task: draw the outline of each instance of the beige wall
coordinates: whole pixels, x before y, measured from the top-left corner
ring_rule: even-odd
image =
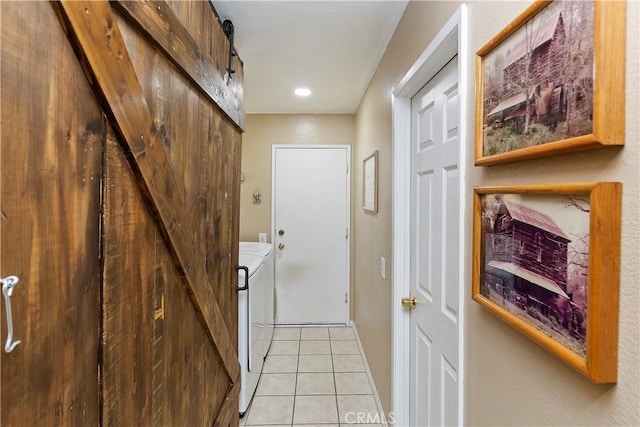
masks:
[[[470,300],[471,237],[466,240],[465,339],[465,425],[640,425],[640,345],[639,341],[640,283],[639,259],[640,177],[640,130],[637,112],[640,107],[640,37],[637,24],[640,19],[640,2],[628,2],[627,46],[626,144],[624,148],[569,155],[485,168],[470,167],[466,181],[469,186],[551,182],[595,181],[619,181],[624,184],[623,207],[619,360],[618,384],[610,386],[595,385]],[[356,208],[354,242],[354,316],[385,410],[391,409],[391,289],[389,269],[391,254],[391,115],[390,92],[458,6],[457,2],[410,2],[356,114],[357,135],[354,156],[356,189],[361,188],[360,168],[362,159],[376,149],[380,150],[380,213],[376,216],[366,215]],[[526,2],[477,2],[469,2],[469,54],[473,54],[530,4]],[[377,274],[380,255],[387,258],[388,280],[381,280]],[[468,164],[473,165],[473,132],[467,140]],[[470,89],[475,85],[472,61],[469,65]],[[468,210],[464,216],[467,228],[471,231],[471,215]],[[473,113],[467,119],[468,128],[473,130]],[[474,104],[472,91],[466,101]]]
[[[242,170],[245,180],[241,185],[240,228],[240,241],[258,241],[258,232],[266,232],[268,240],[271,243],[271,190],[272,144],[325,145],[352,145],[355,141],[355,116],[347,114],[328,115],[324,114],[314,115],[292,114],[249,114],[246,120],[246,131],[243,137],[242,162]],[[262,194],[262,204],[253,204],[252,195],[257,187]]]
[[[458,7],[455,2],[410,2],[356,113],[357,141],[354,150],[354,176],[356,192],[362,188],[362,160],[374,151],[379,149],[379,211],[377,215],[366,214],[358,205],[354,205],[354,227],[353,238],[354,253],[352,267],[354,271],[353,316],[383,406],[387,412],[391,409],[391,317],[392,213],[392,146],[391,91]],[[386,279],[382,279],[379,273],[380,256],[385,258],[387,270]]]

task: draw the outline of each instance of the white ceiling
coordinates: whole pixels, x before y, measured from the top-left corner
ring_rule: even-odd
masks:
[[[221,20],[230,19],[235,27],[235,46],[244,64],[245,77],[244,86],[244,105],[247,113],[354,113],[366,89],[407,4],[407,0],[379,1],[227,1],[212,0]],[[300,86],[308,87],[314,93],[306,99],[294,95],[293,90]]]

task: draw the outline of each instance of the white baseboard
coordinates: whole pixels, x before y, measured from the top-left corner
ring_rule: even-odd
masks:
[[[368,363],[361,341],[359,337],[355,323],[351,321],[351,326],[353,329],[356,339],[363,361],[368,378],[373,392],[373,396],[375,400],[381,420],[380,424],[385,427],[388,427],[387,417],[381,402]]]

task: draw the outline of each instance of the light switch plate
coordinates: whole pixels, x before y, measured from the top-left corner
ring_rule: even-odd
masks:
[[[259,233],[259,238],[258,236],[259,242],[266,243],[266,233]]]

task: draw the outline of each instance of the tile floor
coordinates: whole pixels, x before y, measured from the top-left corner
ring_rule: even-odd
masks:
[[[380,419],[371,384],[352,328],[348,327],[318,328],[276,328],[273,341],[254,398],[247,412],[239,423],[244,426],[331,426],[336,427],[360,422],[359,427],[378,425],[382,424],[363,424],[375,422]]]

